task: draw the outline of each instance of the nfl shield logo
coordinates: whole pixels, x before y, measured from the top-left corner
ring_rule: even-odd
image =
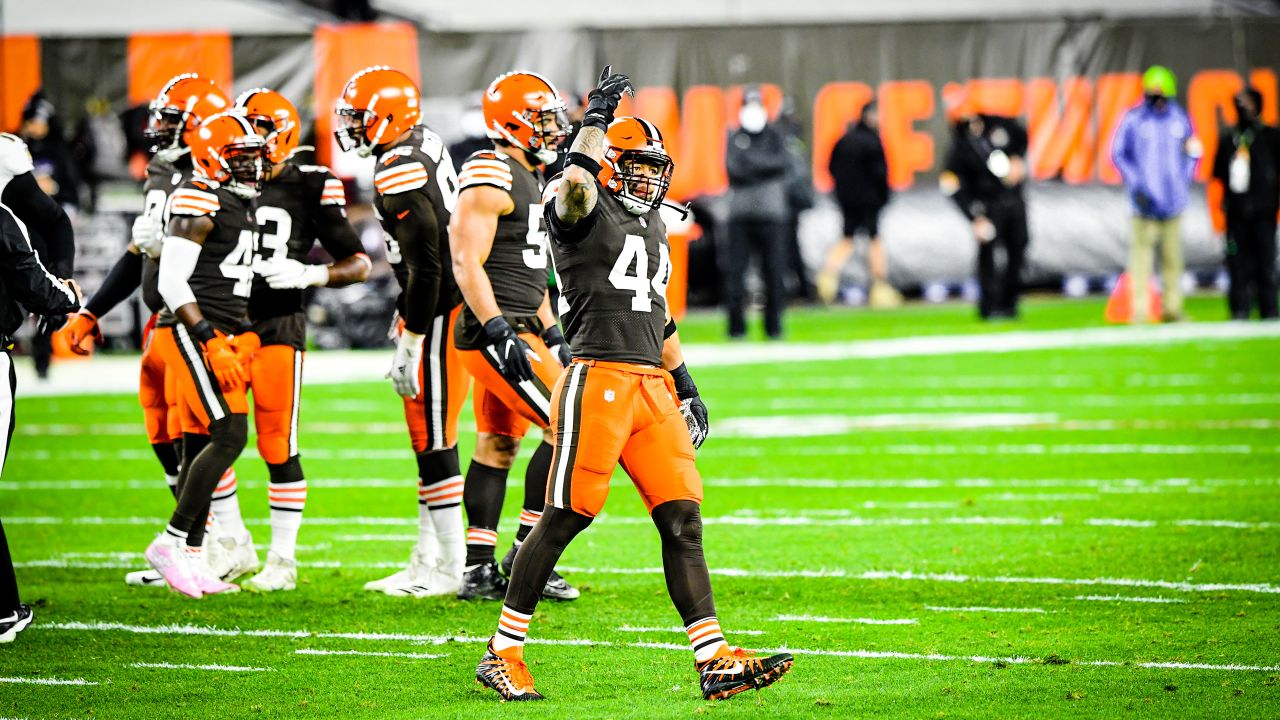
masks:
[[[606,402],[613,402],[615,399],[615,390],[609,389],[604,391],[604,398]]]

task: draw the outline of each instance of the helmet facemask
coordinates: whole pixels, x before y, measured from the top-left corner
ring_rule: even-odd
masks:
[[[233,193],[243,198],[252,198],[260,193],[265,180],[267,162],[265,145],[260,139],[256,142],[241,142],[225,146],[220,156],[221,165],[229,179],[222,183]]]
[[[660,206],[670,186],[674,165],[669,156],[659,152],[640,150],[623,150],[615,162],[614,179],[618,186],[614,191],[622,204],[631,214],[642,215]]]
[[[153,102],[149,108],[148,123],[143,135],[150,144],[149,150],[163,161],[172,162],[186,149],[182,137],[189,113],[174,107]]]
[[[530,130],[530,139],[527,145],[519,140],[509,127],[499,126],[498,121],[494,120],[494,128],[502,139],[513,146],[520,148],[533,155],[542,164],[554,163],[558,158],[559,150],[568,136],[570,126],[567,115],[567,108],[561,101],[538,110],[528,110],[523,113],[512,113],[513,122],[524,126]]]
[[[381,129],[373,136],[376,140],[370,140],[371,131],[379,121],[378,116],[369,110],[355,108],[348,106],[340,106],[335,113],[339,116],[341,127],[333,132],[340,148],[344,152],[355,151],[359,157],[370,157],[381,133]]]

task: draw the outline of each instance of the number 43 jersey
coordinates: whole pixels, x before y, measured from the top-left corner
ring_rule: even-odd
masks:
[[[341,181],[326,167],[289,163],[266,183],[253,208],[258,234],[256,254],[261,260],[284,259],[306,262],[317,240],[335,262],[364,251],[345,213],[345,195]],[[304,295],[302,289],[272,289],[261,276],[255,275],[247,311],[264,345],[290,345],[299,350],[305,349]]]
[[[235,194],[201,177],[194,177],[183,182],[173,193],[169,202],[169,217],[207,217],[215,224],[206,237],[189,283],[202,314],[214,327],[226,333],[234,333],[245,316],[253,278],[251,267],[256,228],[246,201]]]
[[[597,201],[591,213],[574,225],[566,227],[555,214],[557,178],[548,185],[544,212],[551,239],[552,257],[562,293],[569,309],[565,317],[565,331],[575,358],[661,366],[667,307],[665,295],[671,267],[666,229],[657,209],[638,216],[629,213],[611,193],[597,182]]]
[[[541,209],[543,182],[541,173],[527,169],[503,153],[489,150],[473,153],[463,165],[459,174],[460,194],[473,187],[490,186],[509,193],[514,206],[511,213],[499,217],[491,249],[483,267],[492,287],[496,302],[504,317],[520,332],[540,333],[543,328],[537,319],[537,312],[546,294],[549,277],[546,234]],[[457,324],[455,344],[460,350],[482,349],[489,342],[483,327],[470,308],[464,305]]]

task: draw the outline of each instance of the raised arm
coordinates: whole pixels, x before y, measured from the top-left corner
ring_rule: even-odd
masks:
[[[587,109],[578,135],[570,149],[555,203],[556,216],[566,226],[571,226],[591,214],[597,200],[596,178],[603,158],[603,147],[605,132],[612,121],[623,93],[634,93],[631,81],[626,75],[612,73],[612,66],[606,66],[602,72],[597,87],[589,93]]]

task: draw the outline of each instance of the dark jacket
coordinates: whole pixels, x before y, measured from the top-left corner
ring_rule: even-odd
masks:
[[[726,151],[726,167],[730,188],[729,213],[731,220],[757,220],[785,222],[789,216],[788,185],[790,179],[791,161],[786,140],[773,124],[765,126],[761,132],[752,134],[739,129],[729,136]]]
[[[1026,157],[1028,140],[1026,130],[1015,119],[981,114],[984,127],[980,136],[971,135],[968,121],[957,122],[954,128],[952,145],[948,152],[941,181],[944,192],[950,195],[962,212],[970,219],[987,214],[989,206],[999,203],[1019,201],[1022,195],[1022,183],[1010,187],[992,171],[1000,165],[999,153],[1008,159]]]
[[[1247,128],[1234,127],[1224,132],[1220,138],[1213,165],[1213,177],[1223,183],[1224,192],[1223,209],[1229,216],[1248,218],[1274,217],[1280,209],[1280,130],[1258,122]],[[1242,194],[1232,191],[1230,178],[1232,161],[1238,152],[1248,155],[1248,187]]]
[[[47,272],[31,248],[30,241],[24,228],[7,206],[0,204],[0,333],[6,344],[30,314],[59,315],[74,312],[80,308],[74,293],[56,278]]]
[[[878,133],[862,122],[851,125],[835,145],[830,156],[828,167],[834,182],[836,199],[841,206],[860,206],[878,209],[887,205],[890,195],[887,163],[882,141]]]

